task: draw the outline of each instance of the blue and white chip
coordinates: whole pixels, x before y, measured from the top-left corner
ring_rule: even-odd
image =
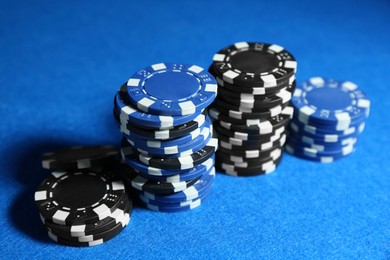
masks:
[[[361,118],[367,118],[369,114],[370,102],[364,93],[360,90],[356,84],[349,81],[344,81],[340,82],[333,79],[326,79],[319,77],[314,77],[296,87],[291,102],[294,107],[300,121],[304,123],[311,124],[314,122],[335,126],[337,130],[344,130],[348,128],[352,122]]]
[[[200,111],[212,103],[216,96],[217,92],[217,84],[213,76],[201,67],[194,65],[175,63],[161,63],[152,65],[141,70],[134,74],[127,82],[127,92],[131,103],[140,110],[151,114],[169,116],[178,116],[191,115]]]

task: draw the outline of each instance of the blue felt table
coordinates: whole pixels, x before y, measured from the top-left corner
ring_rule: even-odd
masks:
[[[0,211],[0,258],[62,258],[161,258],[166,259],[197,258],[263,258],[274,259],[295,258],[338,259],[342,258],[369,259],[390,259],[389,202],[390,189],[389,144],[390,12],[389,1],[213,1],[0,1],[0,106],[1,112],[0,135]],[[82,249],[57,245],[47,238],[36,211],[33,198],[35,188],[48,172],[40,168],[41,153],[68,146],[100,144],[119,144],[120,135],[112,116],[112,102],[115,91],[136,70],[158,62],[185,62],[207,67],[216,51],[237,41],[259,41],[276,43],[285,47],[294,54],[299,63],[297,76],[298,82],[312,76],[322,76],[354,81],[365,91],[372,101],[372,108],[365,132],[361,135],[355,154],[332,164],[321,164],[302,160],[286,154],[282,163],[274,174],[250,178],[236,178],[218,174],[212,195],[199,209],[178,214],[162,214],[139,208],[134,209],[130,225],[116,238],[98,247]]]

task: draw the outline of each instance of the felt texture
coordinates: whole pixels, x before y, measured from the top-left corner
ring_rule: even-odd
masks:
[[[208,258],[325,259],[384,259],[390,257],[389,208],[390,182],[389,119],[390,2],[386,0],[368,1],[229,1],[97,1],[0,1],[0,109],[1,113],[0,136],[0,252],[3,258],[28,259],[92,259],[125,258],[160,259]],[[48,172],[40,167],[40,157],[42,153],[73,145],[120,144],[120,135],[112,115],[113,96],[118,88],[137,70],[154,63],[165,62],[179,62],[192,63],[207,68],[215,52],[237,41],[261,41],[282,45],[294,55],[298,62],[298,83],[314,75],[353,81],[363,89],[371,100],[371,114],[366,127],[358,142],[356,152],[344,159],[331,164],[323,164],[302,160],[287,154],[274,174],[250,178],[236,178],[218,174],[211,197],[198,209],[180,214],[166,214],[135,208],[129,226],[114,239],[100,246],[84,249],[60,246],[51,241],[46,235],[34,204],[34,190]]]

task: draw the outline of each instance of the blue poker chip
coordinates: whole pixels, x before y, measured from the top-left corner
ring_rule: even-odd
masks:
[[[356,144],[352,143],[348,145],[342,146],[339,149],[333,150],[320,151],[314,148],[312,148],[301,146],[294,146],[290,143],[285,146],[287,150],[294,150],[294,153],[301,153],[308,156],[317,157],[325,157],[329,156],[338,157],[347,155],[351,153],[355,150],[355,145]]]
[[[141,194],[139,194],[138,198],[143,202],[148,204],[160,207],[174,207],[178,208],[181,207],[185,207],[191,204],[197,200],[199,199],[203,200],[207,197],[208,197],[212,190],[212,186],[210,186],[203,192],[197,195],[199,196],[191,200],[182,202],[163,202],[150,199]]]
[[[326,146],[335,145],[343,145],[348,144],[357,140],[359,136],[356,134],[353,135],[348,137],[341,137],[337,135],[328,135],[321,138],[313,136],[310,136],[306,134],[300,133],[295,133],[290,131],[288,134],[288,139],[294,139],[300,142],[307,143],[307,144],[328,145]]]
[[[358,140],[357,138],[347,139],[346,141],[335,143],[325,143],[321,144],[313,142],[305,142],[298,138],[291,136],[289,136],[287,143],[288,146],[294,147],[305,148],[314,149],[317,151],[322,152],[326,152],[339,151],[345,147],[348,146],[352,145],[356,145],[356,144]]]
[[[216,96],[217,92],[217,83],[213,76],[204,69],[196,65],[183,64],[177,63],[160,63],[152,65],[141,70],[134,74],[127,82],[127,92],[131,103],[140,110],[150,114],[172,116],[178,116],[191,115],[202,110],[212,103]]]
[[[206,125],[209,126],[210,119],[207,123],[207,119],[203,124],[201,124],[199,128],[197,128],[189,133],[179,137],[171,139],[166,140],[146,139],[139,135],[133,134],[132,131],[130,135],[123,133],[124,137],[130,141],[136,143],[139,148],[146,150],[149,148],[172,149],[173,148],[167,148],[169,147],[180,146],[192,141],[199,136],[201,132]]]
[[[166,203],[166,204],[147,199],[147,198],[141,195],[139,197],[140,201],[139,201],[141,205],[151,210],[158,212],[170,212],[172,213],[177,212],[181,212],[190,210],[194,209],[198,207],[202,204],[205,199],[207,199],[211,192],[211,190],[209,191],[198,198],[190,201],[178,203]]]
[[[361,134],[364,129],[364,124],[357,128],[357,131],[349,133],[344,134],[332,133],[323,134],[317,133],[312,133],[306,132],[302,129],[298,128],[298,129],[294,128],[294,125],[290,125],[288,129],[290,136],[296,136],[300,137],[304,136],[314,140],[317,141],[325,143],[335,143],[340,142],[346,139],[357,138]]]
[[[185,171],[178,174],[166,176],[159,176],[148,174],[144,172],[138,171],[136,171],[137,173],[145,178],[154,181],[163,182],[176,183],[174,182],[188,181],[199,177],[207,173],[214,165],[214,155],[213,157],[208,159],[208,160],[201,164],[203,166],[201,167],[196,167]]]
[[[166,158],[164,159],[171,158],[179,158],[183,157],[188,156],[202,149],[211,140],[212,136],[212,127],[205,127],[202,132],[200,136],[198,137],[192,142],[187,145],[179,146],[174,150],[178,150],[178,153],[160,154],[165,151],[164,150],[156,152],[155,150],[153,151],[152,152],[149,148],[148,150],[136,149],[140,154],[139,158],[143,157],[151,157]]]
[[[183,156],[187,154],[190,154],[201,149],[205,144],[211,138],[212,134],[212,126],[210,120],[208,120],[207,125],[203,127],[203,128],[199,135],[193,140],[181,145],[170,146],[164,147],[146,147],[141,144],[128,139],[128,142],[134,147],[142,154],[169,158],[174,157],[172,158]]]
[[[293,119],[289,124],[288,129],[295,131],[293,132],[301,133],[299,132],[306,133],[316,134],[320,135],[335,134],[343,136],[346,135],[350,135],[354,133],[362,133],[365,127],[365,123],[364,121],[357,124],[353,124],[348,128],[344,130],[339,131],[327,129],[317,125],[317,126],[313,125],[305,124],[296,120],[293,117]]]
[[[370,106],[370,102],[364,93],[360,90],[356,84],[348,81],[341,82],[331,79],[326,79],[319,77],[311,78],[307,81],[296,87],[291,102],[298,113],[298,117],[301,122],[312,124],[312,122],[323,123],[321,124],[336,126],[336,128],[344,130],[352,122],[361,118],[367,118],[369,113]]]
[[[155,115],[147,113],[140,111],[135,107],[130,102],[126,84],[124,84],[118,91],[115,97],[115,105],[118,112],[119,110],[119,116],[120,122],[130,122],[135,125],[139,127],[162,128],[167,128],[184,124],[196,118],[201,112],[201,111],[191,114],[179,116],[171,116]]]
[[[318,153],[308,153],[302,152],[300,149],[296,150],[295,147],[291,147],[290,145],[286,145],[285,148],[286,151],[295,156],[306,160],[314,161],[324,163],[331,163],[335,161],[343,158],[352,153],[353,153],[354,149],[350,150],[349,152],[345,152],[342,154],[333,154],[333,155]]]
[[[189,201],[198,198],[202,194],[208,191],[209,188],[213,185],[215,178],[215,169],[213,166],[210,171],[202,176],[199,181],[192,186],[183,191],[169,195],[162,196],[160,195],[156,195],[146,192],[138,192],[148,199],[155,201],[158,201],[164,203],[172,203]]]

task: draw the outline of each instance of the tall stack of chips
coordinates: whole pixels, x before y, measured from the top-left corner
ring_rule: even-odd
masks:
[[[179,212],[197,207],[209,195],[215,177],[214,156],[218,143],[212,136],[213,131],[211,121],[207,114],[206,109],[214,100],[217,94],[217,85],[213,76],[199,66],[175,63],[162,63],[152,65],[137,72],[120,88],[115,97],[114,106],[114,114],[123,135],[121,152],[123,161],[122,170],[125,179],[143,206],[155,211],[166,212]]]
[[[238,42],[221,50],[214,55],[212,64],[209,70],[216,78],[218,83],[218,96],[209,112],[214,122],[214,129],[219,140],[219,149],[216,155],[216,165],[219,170],[227,174],[237,176],[251,176],[273,172],[282,159],[282,148],[286,140],[286,127],[293,114],[293,109],[289,104],[295,85],[295,75],[297,67],[297,63],[292,55],[282,47],[274,44]]]
[[[370,101],[354,82],[346,81],[339,81],[332,79],[327,79],[320,77],[313,77],[299,85],[295,91],[292,100],[292,104],[295,108],[294,116],[289,126],[288,142],[285,149],[296,156],[304,159],[326,163],[332,162],[346,156],[354,151],[359,135],[364,130],[365,122],[369,115]]]

